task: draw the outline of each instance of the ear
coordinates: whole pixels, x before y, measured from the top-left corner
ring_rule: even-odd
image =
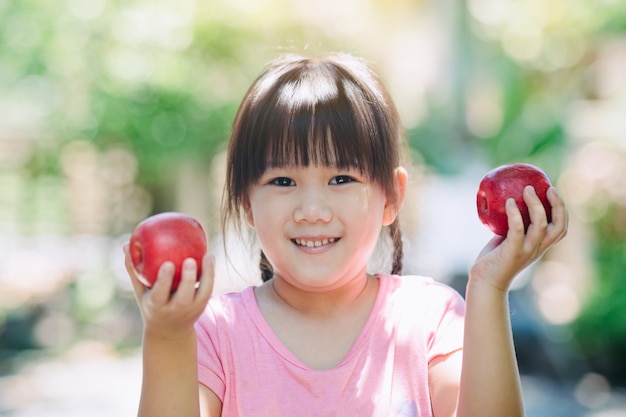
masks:
[[[405,168],[401,167],[397,167],[394,172],[395,192],[395,201],[388,198],[384,208],[383,217],[383,225],[386,226],[390,225],[396,218],[404,202],[407,190],[408,178],[408,174]]]

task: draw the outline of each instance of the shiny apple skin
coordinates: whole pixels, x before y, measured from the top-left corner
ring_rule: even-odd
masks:
[[[205,232],[201,224],[194,218],[179,212],[167,212],[154,215],[145,219],[137,225],[130,237],[129,247],[131,259],[134,267],[138,273],[140,281],[148,287],[152,287],[155,283],[160,266],[167,261],[173,262],[175,266],[175,271],[172,284],[171,291],[175,291],[180,285],[182,264],[185,258],[194,258],[197,264],[199,278],[202,271],[202,260],[207,251],[207,241]]]
[[[528,184],[533,186],[546,211],[548,223],[551,221],[551,206],[547,197],[547,191],[551,186],[550,180],[543,170],[533,165],[524,163],[516,163],[497,167],[487,173],[480,182],[476,198],[477,209],[479,218],[493,233],[502,236],[506,236],[508,229],[508,221],[505,208],[507,198],[514,198],[520,210],[524,224],[526,232],[530,224],[530,218],[528,208],[523,199],[523,190]]]

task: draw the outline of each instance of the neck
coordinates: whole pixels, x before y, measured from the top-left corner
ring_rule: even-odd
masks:
[[[363,279],[356,279],[345,285],[335,289],[327,290],[305,290],[296,287],[290,284],[286,281],[276,276],[266,284],[270,287],[276,302],[280,303],[285,307],[298,313],[313,318],[325,318],[334,316],[338,312],[352,308],[364,301],[373,300],[377,291],[376,278],[363,273]]]

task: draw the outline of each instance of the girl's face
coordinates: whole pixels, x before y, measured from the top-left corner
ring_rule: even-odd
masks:
[[[273,265],[276,276],[299,288],[309,291],[320,291],[336,289],[358,277],[366,277],[366,266],[376,244],[382,226],[390,224],[395,218],[398,204],[392,204],[380,186],[355,169],[341,169],[330,166],[311,165],[306,167],[294,166],[268,168],[256,184],[249,187],[249,201],[246,210],[248,223],[255,228],[263,250],[269,260]],[[406,185],[406,171],[397,169],[396,177],[400,174]]]

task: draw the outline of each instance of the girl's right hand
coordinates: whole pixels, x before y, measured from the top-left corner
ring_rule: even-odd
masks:
[[[194,324],[204,310],[213,290],[215,261],[213,256],[208,254],[204,256],[202,271],[198,286],[196,288],[197,266],[195,261],[191,258],[186,259],[183,264],[181,281],[175,293],[170,292],[174,273],[174,265],[170,262],[163,263],[158,271],[157,279],[152,288],[146,287],[138,278],[130,257],[128,242],[123,247],[125,255],[125,266],[130,277],[134,292],[144,323],[144,332],[153,336],[168,339],[174,339],[180,336],[185,336],[194,331]]]

